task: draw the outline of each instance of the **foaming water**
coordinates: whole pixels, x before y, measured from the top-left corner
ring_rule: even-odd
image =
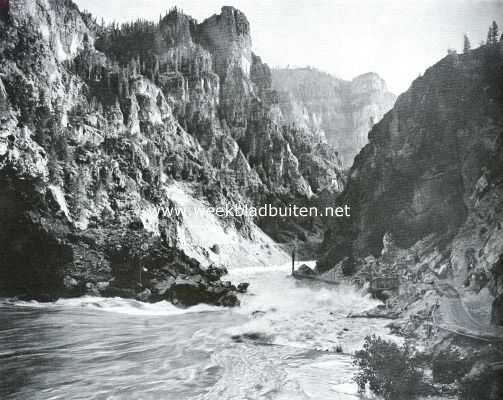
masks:
[[[177,308],[166,302],[147,304],[132,300],[90,297],[62,300],[47,304],[5,301],[0,304],[0,399],[203,399],[207,400],[274,399],[358,399],[352,377],[355,371],[349,353],[360,347],[364,337],[372,333],[386,335],[385,320],[348,319],[346,314],[374,307],[378,303],[366,294],[348,286],[331,286],[291,279],[288,266],[235,269],[231,270],[228,279],[237,282],[250,282],[249,292],[241,297],[242,306],[233,310],[202,305],[186,309]],[[333,352],[339,345],[345,354]]]
[[[379,301],[372,299],[370,295],[351,286],[341,285],[336,286],[309,281],[298,281],[289,275],[289,265],[280,267],[247,269],[235,269],[230,272],[230,279],[252,282],[250,293],[241,298],[242,306],[237,312],[255,317],[242,325],[229,328],[228,332],[234,335],[245,334],[254,334],[273,344],[289,345],[301,348],[328,351],[333,351],[340,346],[345,353],[360,348],[364,337],[377,331],[386,334],[384,327],[386,321],[366,320],[363,325],[361,319],[347,319],[349,312],[360,312],[377,306]]]
[[[156,303],[146,303],[131,299],[125,299],[117,297],[111,298],[106,298],[91,296],[84,296],[79,298],[63,299],[58,300],[52,303],[40,303],[36,301],[5,301],[5,304],[10,304],[15,306],[53,309],[78,308],[123,314],[145,316],[162,316],[179,315],[191,313],[218,311],[223,310],[219,307],[206,305],[203,304],[184,309],[175,306],[169,302],[165,301],[161,301]]]

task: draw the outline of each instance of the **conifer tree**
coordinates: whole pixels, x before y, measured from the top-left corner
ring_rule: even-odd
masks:
[[[493,20],[492,25],[493,37],[494,43],[497,43],[498,39],[499,32],[499,28],[495,20],[494,22]]]
[[[471,48],[471,44],[469,39],[466,33],[464,36],[463,53],[466,54],[470,52]]]
[[[494,20],[489,28],[487,38],[487,44],[493,46],[491,45],[496,45],[498,41],[499,29],[497,24]]]

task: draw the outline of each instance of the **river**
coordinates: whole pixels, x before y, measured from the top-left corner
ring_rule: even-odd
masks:
[[[352,380],[355,371],[349,353],[360,348],[365,336],[374,333],[386,336],[386,320],[348,319],[346,314],[370,308],[379,303],[363,292],[350,287],[296,281],[289,276],[289,266],[232,269],[228,278],[234,282],[250,282],[249,292],[241,297],[242,306],[233,310],[201,305],[185,310],[178,309],[166,302],[147,304],[131,300],[90,297],[60,300],[54,303],[18,302],[3,299],[0,304],[0,399],[65,399],[165,399],[169,400],[314,399],[318,400],[357,399],[356,388]],[[340,345],[344,354],[333,352]]]

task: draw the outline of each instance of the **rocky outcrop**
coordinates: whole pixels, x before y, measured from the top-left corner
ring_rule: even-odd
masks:
[[[336,148],[345,168],[351,167],[354,157],[368,143],[368,133],[374,124],[378,122],[386,112],[392,108],[396,98],[393,94],[389,92],[383,79],[374,73],[369,73],[358,76],[351,81],[345,81],[313,68],[289,68],[287,69],[273,69],[272,74],[273,87],[279,92],[280,100],[280,106],[287,120],[294,125],[311,131],[320,137],[325,137],[329,143]]]
[[[238,289],[229,282],[224,282],[220,279],[227,273],[226,269],[213,266],[204,269],[198,261],[189,257],[178,249],[165,246],[161,240],[139,233],[125,232],[123,236],[114,240],[112,245],[105,249],[105,253],[110,261],[110,267],[114,278],[105,285],[98,284],[90,288],[97,293],[109,296],[134,297],[142,301],[156,301],[167,300],[177,305],[190,306],[200,303],[206,303],[224,306],[235,306],[240,304],[237,297]],[[141,242],[141,246],[134,244]]]
[[[356,158],[349,175],[346,189],[336,201],[351,205],[351,219],[334,221],[326,233],[324,244],[326,252],[317,267],[322,270],[329,268],[342,258],[348,256],[362,259],[367,256],[379,257],[382,265],[397,263],[393,268],[401,275],[411,266],[436,278],[449,279],[457,288],[470,287],[477,292],[486,286],[495,297],[503,291],[500,261],[503,245],[501,197],[503,193],[503,138],[503,96],[502,87],[503,45],[499,44],[491,46],[483,46],[464,55],[451,54],[427,70],[423,76],[414,81],[410,89],[399,97],[394,107],[369,133],[369,143]],[[399,262],[396,258],[401,249],[409,249]]]
[[[198,301],[222,305],[238,304],[234,292],[245,290],[213,278],[210,266],[225,262],[245,262],[242,249],[254,242],[265,248],[273,243],[248,217],[194,217],[187,205],[204,208],[231,203],[262,205],[264,201],[308,201],[314,190],[328,183],[314,177],[321,171],[336,180],[341,177],[335,154],[318,151],[317,142],[309,140],[311,133],[290,129],[279,116],[268,67],[252,53],[248,22],[242,13],[231,7],[223,7],[222,13],[200,23],[174,8],[158,23],[139,21],[121,26],[99,26],[91,15],[81,13],[71,1],[24,0],[11,3],[7,17],[0,19],[0,182],[3,189],[0,195],[0,274],[1,294],[43,298],[79,295],[85,293],[128,296],[151,301],[166,299],[186,306]],[[263,256],[280,260],[286,256],[281,250],[271,249]],[[177,215],[158,212],[178,205],[184,210]],[[221,242],[218,253],[209,249]]]

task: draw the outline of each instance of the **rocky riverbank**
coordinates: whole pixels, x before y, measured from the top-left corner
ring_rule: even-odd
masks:
[[[356,284],[368,285],[370,291],[382,300],[383,304],[363,312],[349,314],[347,318],[373,318],[390,320],[387,326],[393,334],[401,337],[411,350],[406,357],[411,357],[411,362],[420,373],[421,381],[411,395],[415,398],[426,398],[479,399],[495,400],[501,398],[503,391],[503,373],[498,366],[503,360],[503,328],[491,325],[490,305],[492,298],[487,288],[481,288],[476,286],[455,288],[452,283],[453,272],[439,267],[430,267],[435,252],[430,245],[435,242],[432,236],[415,245],[411,254],[410,249],[399,249],[387,235],[382,253],[378,258],[370,257],[353,261],[352,269],[359,271],[344,278],[342,264],[347,268],[351,261],[344,259],[337,267],[340,271],[340,277]],[[375,277],[400,274],[398,287],[385,290],[372,289],[370,274]],[[392,364],[391,359],[379,373],[388,376],[387,367]],[[387,358],[390,354],[380,353],[375,356]],[[379,345],[373,351],[379,352]]]

